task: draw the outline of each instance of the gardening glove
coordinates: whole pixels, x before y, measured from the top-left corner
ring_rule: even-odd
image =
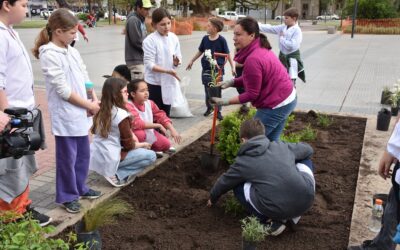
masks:
[[[212,97],[211,99],[211,103],[219,106],[225,106],[230,105],[229,102],[229,100],[228,99],[224,99],[217,97]]]
[[[231,80],[226,80],[219,82],[217,86],[220,87],[222,88],[220,89],[225,89],[231,87],[235,86],[234,85],[234,79],[229,79]]]

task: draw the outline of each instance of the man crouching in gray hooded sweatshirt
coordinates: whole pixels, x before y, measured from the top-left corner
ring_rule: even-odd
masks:
[[[267,234],[277,236],[284,231],[286,227],[285,222],[297,223],[302,215],[312,206],[315,195],[315,182],[313,174],[313,166],[310,158],[313,153],[311,146],[305,143],[285,143],[280,141],[274,142],[269,141],[265,135],[264,126],[259,120],[251,119],[243,122],[240,129],[240,136],[242,143],[234,163],[230,167],[216,182],[210,192],[210,198],[207,204],[210,207],[217,202],[218,198],[223,194],[233,189],[235,196],[251,215],[257,216],[261,223],[266,224]]]

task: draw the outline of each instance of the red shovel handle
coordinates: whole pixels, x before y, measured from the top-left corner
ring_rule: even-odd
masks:
[[[214,107],[213,122],[212,121],[211,137],[211,146],[213,146],[214,145],[215,137],[216,123],[218,110],[218,106],[216,104]]]

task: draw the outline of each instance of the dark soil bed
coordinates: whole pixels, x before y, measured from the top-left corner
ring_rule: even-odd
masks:
[[[224,197],[212,208],[206,207],[208,193],[214,182],[229,166],[223,162],[217,171],[212,173],[203,170],[200,165],[200,153],[209,150],[209,135],[205,135],[147,175],[138,179],[131,185],[123,189],[117,196],[132,203],[136,210],[135,215],[131,218],[120,217],[117,224],[101,228],[103,239],[103,249],[241,249],[241,232],[239,220],[244,217],[225,214],[223,206]],[[296,119],[287,131],[299,131],[309,124],[318,131],[317,138],[314,142],[310,142],[315,151],[313,159],[316,169],[315,173],[317,194],[313,207],[302,217],[295,231],[287,230],[281,235],[277,237],[269,237],[260,245],[258,249],[343,249],[347,248],[356,185],[366,120],[361,118],[333,117],[333,124],[327,128],[323,128],[317,125],[317,118],[309,114],[296,114]]]

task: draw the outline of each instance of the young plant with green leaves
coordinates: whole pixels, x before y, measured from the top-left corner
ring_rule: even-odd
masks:
[[[317,124],[322,127],[325,128],[329,127],[332,123],[333,121],[332,117],[329,116],[329,115],[318,113],[317,118]]]
[[[9,249],[28,250],[32,249],[39,250],[57,249],[64,250],[75,249],[82,250],[87,248],[83,243],[75,244],[76,240],[76,235],[71,232],[68,236],[68,240],[65,242],[64,240],[60,239],[47,238],[47,236],[55,231],[55,227],[50,225],[45,227],[41,227],[40,224],[29,215],[22,217],[14,213],[7,212],[0,215],[0,249]]]
[[[267,233],[265,226],[261,224],[257,218],[253,216],[249,217],[247,217],[241,220],[242,236],[245,241],[257,243],[263,241]]]
[[[225,213],[228,214],[230,214],[234,216],[239,216],[244,214],[245,213],[245,209],[235,197],[232,194],[228,196],[227,197],[223,205]]]
[[[309,124],[301,131],[300,132],[300,141],[313,141],[315,140],[317,136],[317,132],[316,130],[312,128],[310,124]]]
[[[132,215],[133,211],[133,207],[127,202],[123,200],[116,198],[112,198],[102,202],[95,207],[89,210],[85,213],[83,217],[84,227],[84,232],[91,232],[104,225],[108,225],[112,224],[116,222],[114,216],[121,214],[128,215]]]

